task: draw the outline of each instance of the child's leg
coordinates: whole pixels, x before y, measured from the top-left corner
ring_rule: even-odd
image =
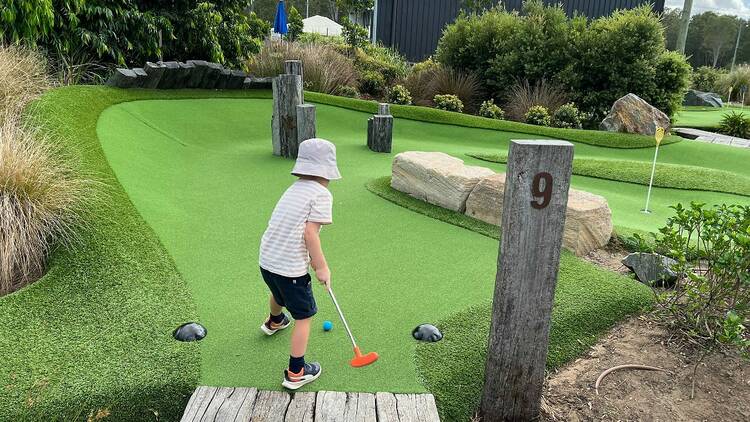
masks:
[[[277,316],[281,314],[282,312],[282,306],[277,303],[273,295],[273,294],[269,295],[270,314],[273,316]]]
[[[305,319],[297,320],[296,319],[291,338],[291,351],[290,355],[293,357],[303,357],[305,354],[309,336],[312,318],[307,318]]]

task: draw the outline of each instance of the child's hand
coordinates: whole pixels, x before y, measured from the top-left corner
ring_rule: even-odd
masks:
[[[330,288],[330,284],[331,274],[330,269],[326,266],[323,267],[316,270],[315,269],[315,273],[316,277],[322,285],[326,286],[326,288]]]

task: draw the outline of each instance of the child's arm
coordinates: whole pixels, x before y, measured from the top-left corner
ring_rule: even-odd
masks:
[[[314,270],[317,279],[328,288],[330,287],[330,281],[331,275],[322,248],[319,233],[321,224],[316,222],[307,222],[304,231],[304,238],[307,249],[311,258],[311,265]]]

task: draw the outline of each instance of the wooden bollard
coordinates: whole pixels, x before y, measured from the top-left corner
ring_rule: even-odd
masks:
[[[284,62],[284,72],[287,74],[291,74],[298,75],[304,79],[303,70],[303,65],[302,61],[298,60],[288,60]]]
[[[388,115],[392,114],[390,112],[389,104],[387,103],[379,103],[378,108],[378,114],[381,115]]]
[[[298,144],[308,139],[316,138],[316,119],[315,106],[312,104],[302,104],[296,106],[297,112],[297,136]],[[296,151],[294,155],[296,156]]]
[[[368,119],[367,136],[367,145],[369,149],[375,152],[390,153],[392,146],[393,116],[387,115],[382,115],[378,114]]]
[[[510,144],[503,204],[501,241],[485,372],[485,381],[481,403],[481,417],[483,422],[536,420],[539,414],[548,348],[550,320],[558,271],[573,155],[573,144],[563,141],[514,141]]]
[[[272,137],[273,151],[274,155],[278,155],[288,158],[296,158],[298,141],[297,126],[297,111],[296,107],[303,102],[302,80],[301,76],[292,74],[283,74],[273,79],[272,87],[273,95]]]

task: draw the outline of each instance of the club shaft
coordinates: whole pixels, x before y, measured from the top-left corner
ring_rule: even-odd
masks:
[[[328,291],[333,302],[336,308],[342,322],[352,343],[353,347],[357,347],[355,340],[341,309],[331,288],[328,288]]]

